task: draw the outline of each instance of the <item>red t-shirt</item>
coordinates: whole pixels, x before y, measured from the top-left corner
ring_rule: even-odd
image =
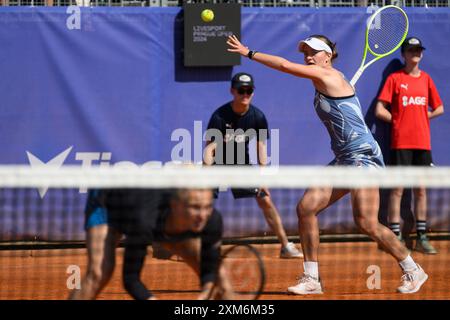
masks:
[[[428,107],[434,109],[443,104],[432,79],[426,72],[421,71],[419,77],[413,77],[400,70],[389,75],[381,92],[378,99],[390,104],[390,111],[392,115],[391,149],[414,149],[431,150],[429,119],[428,116]]]

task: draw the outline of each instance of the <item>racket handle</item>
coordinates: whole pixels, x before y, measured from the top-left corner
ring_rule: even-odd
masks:
[[[357,70],[357,71],[353,77],[350,82],[351,85],[354,86],[362,74],[364,70],[365,69],[361,68]]]

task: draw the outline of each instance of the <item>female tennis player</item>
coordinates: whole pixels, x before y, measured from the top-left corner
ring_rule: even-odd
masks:
[[[271,68],[302,78],[310,79],[316,92],[314,103],[317,114],[328,130],[335,158],[329,165],[343,165],[379,168],[384,166],[382,155],[378,145],[364,121],[359,101],[353,88],[345,78],[341,72],[334,68],[332,62],[338,56],[335,45],[326,37],[322,35],[313,35],[300,42],[298,48],[304,55],[305,65],[291,62],[281,57],[250,50],[239,41],[233,34],[227,41],[229,47],[228,51],[238,53]],[[404,293],[410,293],[417,292],[426,280],[428,276],[419,265],[414,262],[407,249],[397,238],[391,230],[378,222],[379,196],[379,188],[364,188],[349,190],[330,188],[309,188],[305,193],[297,206],[300,238],[305,259],[304,266],[304,273],[297,285],[288,288],[289,293],[300,294],[315,294],[322,293],[322,287],[319,276],[318,265],[319,231],[317,215],[349,192],[351,193],[354,221],[361,231],[372,238],[398,261],[403,271],[402,282],[397,291]]]

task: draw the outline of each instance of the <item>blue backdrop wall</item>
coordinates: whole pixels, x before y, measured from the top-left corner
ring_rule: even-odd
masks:
[[[240,71],[249,72],[255,76],[256,90],[253,102],[266,113],[270,128],[279,130],[279,160],[281,164],[324,165],[332,159],[327,132],[316,116],[312,106],[313,88],[307,80],[280,73],[243,58],[241,66],[216,68],[185,68],[182,63],[183,31],[183,17],[180,8],[81,8],[81,13],[65,8],[45,8],[1,7],[0,12],[0,128],[0,164],[36,164],[49,162],[69,164],[99,164],[101,160],[111,163],[126,161],[141,164],[150,161],[172,161],[181,140],[191,146],[192,152],[181,154],[196,161],[201,161],[201,137],[211,113],[230,98],[229,81],[233,74]],[[369,15],[365,8],[242,8],[242,41],[252,49],[282,56],[293,61],[303,62],[303,56],[296,51],[298,41],[311,34],[324,33],[336,42],[340,55],[335,64],[349,79],[359,66],[364,45],[364,25]],[[426,48],[422,66],[434,79],[445,105],[450,101],[450,61],[448,57],[450,33],[450,10],[443,8],[408,8],[411,34],[422,39]],[[374,101],[386,75],[401,66],[401,56],[398,52],[378,62],[367,70],[357,84],[357,91],[369,126],[385,152],[389,145],[389,127],[375,120],[373,115]],[[0,240],[39,234],[41,238],[60,239],[79,239],[84,237],[82,225],[85,194],[80,194],[70,218],[78,224],[70,231],[60,228],[44,228],[33,221],[44,217],[28,217],[30,223],[18,226],[14,217],[27,212],[14,213],[9,204],[0,208],[4,221],[0,228]],[[226,235],[238,235],[250,232],[259,234],[268,231],[263,218],[252,201],[231,202],[230,194],[225,194],[218,200],[226,218]],[[449,142],[450,118],[446,115],[432,121],[431,130],[434,161],[438,165],[450,165]],[[326,232],[354,232],[348,198],[330,210],[320,225]],[[275,192],[275,200],[280,207],[284,222],[290,233],[296,232],[295,203],[302,193],[297,191],[287,201],[282,192]],[[433,229],[450,230],[448,219],[450,208],[444,201],[435,201],[430,204],[431,225]],[[55,212],[47,220],[56,225],[63,224],[68,214]],[[42,199],[35,193],[37,206],[45,206],[53,191],[49,191]],[[441,193],[433,193],[432,199],[443,199]],[[187,132],[193,139],[185,140]],[[248,224],[239,230],[239,224]]]

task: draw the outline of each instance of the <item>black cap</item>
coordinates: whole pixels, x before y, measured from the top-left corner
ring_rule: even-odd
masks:
[[[412,48],[420,48],[425,51],[425,47],[423,47],[421,40],[416,37],[409,37],[405,39],[405,40],[402,44],[401,48],[401,52],[404,52]]]
[[[254,88],[254,82],[253,78],[250,74],[246,73],[238,73],[234,75],[231,81],[231,87],[236,89],[245,86]]]

